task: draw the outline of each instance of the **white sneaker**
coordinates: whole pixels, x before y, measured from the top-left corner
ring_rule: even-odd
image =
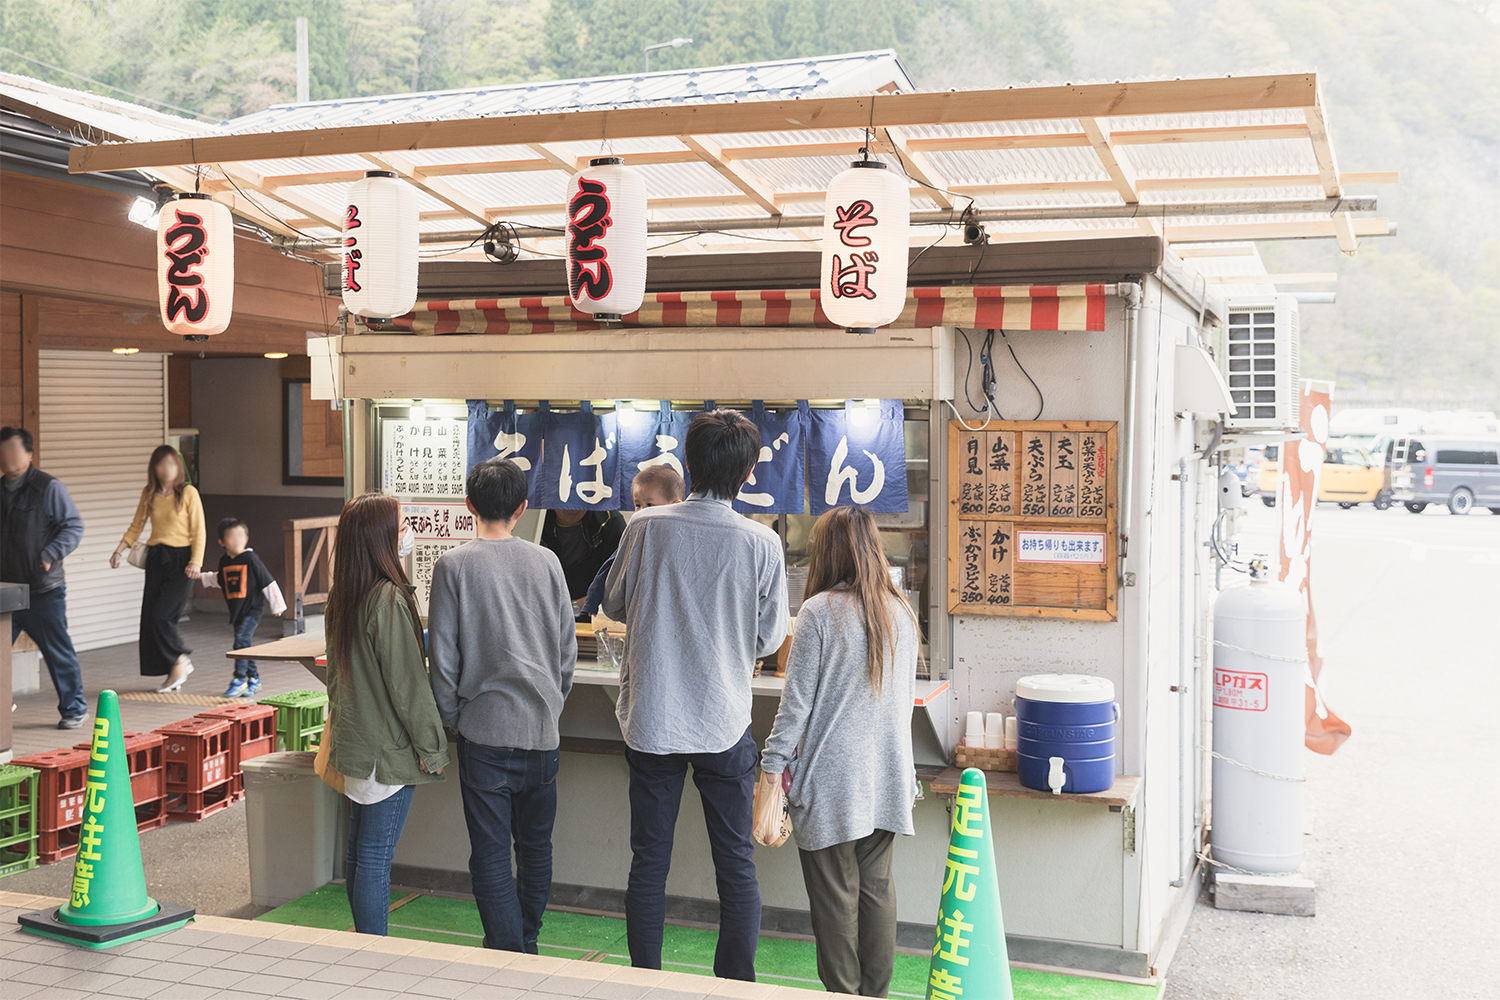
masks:
[[[193,672],[194,668],[190,659],[184,655],[174,666],[165,683],[157,689],[157,693],[171,693],[179,690],[188,676]]]

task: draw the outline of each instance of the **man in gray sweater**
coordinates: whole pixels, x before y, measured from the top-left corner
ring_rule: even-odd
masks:
[[[525,509],[528,486],[524,472],[510,459],[496,458],[476,465],[468,474],[466,504],[477,520],[477,538],[445,554],[435,565],[429,609],[429,652],[433,692],[445,725],[456,730],[461,791],[471,844],[470,872],[487,948],[535,953],[552,877],[552,831],[557,809],[556,784],[560,753],[557,721],[571,686],[577,651],[572,603],[559,559],[550,551],[511,534]],[[515,878],[511,872],[511,842],[516,853]]]

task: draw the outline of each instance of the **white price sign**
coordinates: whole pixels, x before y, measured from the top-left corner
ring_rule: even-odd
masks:
[[[385,420],[381,422],[382,451],[381,474],[383,491],[401,497],[464,497],[465,491],[467,425],[465,420],[457,418],[435,418],[421,421]]]

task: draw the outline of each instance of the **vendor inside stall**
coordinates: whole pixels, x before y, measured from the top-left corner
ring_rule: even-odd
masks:
[[[556,553],[562,565],[571,598],[576,604],[584,598],[601,567],[615,552],[625,528],[625,519],[618,511],[550,510],[546,512],[540,544]]]

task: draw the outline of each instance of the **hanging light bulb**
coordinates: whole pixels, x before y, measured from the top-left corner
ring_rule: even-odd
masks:
[[[638,311],[644,299],[646,275],[647,201],[643,179],[624,165],[620,157],[598,157],[569,180],[567,196],[567,249],[566,262],[569,300],[575,308],[602,322],[618,322],[624,315]]]
[[[832,179],[827,192],[822,247],[820,305],[830,321],[852,331],[867,332],[895,321],[905,307],[909,240],[909,190],[905,179],[877,160],[858,161]]]
[[[418,279],[419,207],[415,189],[397,178],[394,172],[376,170],[350,185],[343,227],[343,300],[350,313],[367,318],[393,318],[410,312],[416,303]]]
[[[184,193],[162,207],[157,222],[157,263],[160,312],[165,328],[194,342],[225,331],[233,312],[234,275],[234,243],[232,215],[227,207],[200,193]]]

